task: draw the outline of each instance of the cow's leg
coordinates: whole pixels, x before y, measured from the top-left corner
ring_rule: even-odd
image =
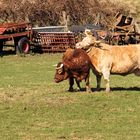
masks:
[[[90,74],[86,77],[85,81],[86,85],[86,92],[91,92],[90,84],[89,79]]]
[[[106,92],[110,92],[110,86],[109,82],[110,72],[108,68],[103,68],[103,70],[102,71],[105,82],[106,86]]]
[[[93,73],[96,77],[97,87],[96,88],[98,92],[100,90],[101,80],[102,74],[98,72],[97,71],[92,65],[92,71]]]
[[[69,86],[70,84],[69,89],[68,91],[72,92],[74,89],[73,88],[74,82],[74,78],[73,77],[69,77]]]
[[[97,87],[97,91],[99,91],[100,90],[101,80],[102,75],[96,75]]]
[[[134,73],[136,76],[140,76],[140,67],[138,70],[137,68],[134,72]]]
[[[75,80],[78,87],[78,90],[81,90],[80,83],[75,77]]]

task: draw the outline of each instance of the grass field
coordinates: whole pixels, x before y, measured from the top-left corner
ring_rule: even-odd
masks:
[[[0,58],[0,133],[0,140],[59,140],[63,139],[70,140],[139,140],[140,138],[140,78],[133,75],[130,75],[125,77],[117,76],[111,76],[111,83],[112,91],[109,93],[105,93],[104,91],[88,93],[84,92],[79,92],[71,93],[67,91],[68,87],[68,81],[64,81],[59,84],[54,83],[54,77],[55,69],[53,65],[60,61],[62,54],[43,54],[41,55],[38,54],[31,56],[21,57],[14,55],[5,56]],[[96,85],[94,76],[91,72],[91,84],[93,91]],[[104,90],[104,81],[102,81],[102,87]],[[81,86],[84,87],[84,81]]]

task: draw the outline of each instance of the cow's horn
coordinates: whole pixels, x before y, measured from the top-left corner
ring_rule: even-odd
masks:
[[[62,68],[64,66],[63,63],[58,67],[55,69],[59,69]]]
[[[52,66],[56,67],[58,65],[56,64],[52,65]]]
[[[101,43],[101,41],[97,41],[99,40],[96,41],[94,42],[98,44]]]

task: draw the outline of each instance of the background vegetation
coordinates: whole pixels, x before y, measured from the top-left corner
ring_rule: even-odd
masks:
[[[118,0],[113,1],[111,0],[0,0],[0,21],[3,22],[12,22],[25,21],[29,21],[33,23],[33,25],[41,26],[54,25],[63,25],[64,23],[62,20],[62,12],[64,11],[69,15],[71,24],[76,24],[98,23],[102,23],[102,25],[107,26],[111,26],[114,19],[114,16],[119,12],[124,13],[122,14],[128,15],[133,14],[133,16],[138,17],[138,16],[140,12],[139,8],[140,6],[140,1],[138,0],[126,0],[128,1]]]
[[[72,140],[120,140],[124,139],[131,140],[139,140],[140,136],[140,86],[140,81],[138,76],[130,75],[125,77],[117,76],[111,76],[111,82],[112,92],[107,94],[103,90],[99,92],[94,91],[95,85],[95,77],[91,72],[91,85],[93,89],[93,93],[77,92],[72,93],[68,92],[68,82],[67,80],[57,84],[53,80],[55,71],[54,64],[61,60],[62,54],[51,54],[37,55],[32,56],[20,57],[15,55],[5,56],[0,59],[0,80],[0,140],[57,140],[61,139]],[[104,90],[104,83],[102,80],[102,87]],[[84,89],[84,83],[85,82],[81,83]]]

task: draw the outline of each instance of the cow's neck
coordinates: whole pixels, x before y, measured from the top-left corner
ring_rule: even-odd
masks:
[[[100,50],[98,49],[100,48],[92,47],[90,48],[86,51],[89,55],[92,51],[92,55],[98,54],[96,53]]]
[[[69,73],[66,71],[64,74],[64,78],[65,80],[69,77]]]
[[[90,52],[92,48],[89,48],[89,49],[85,51],[88,53]]]

